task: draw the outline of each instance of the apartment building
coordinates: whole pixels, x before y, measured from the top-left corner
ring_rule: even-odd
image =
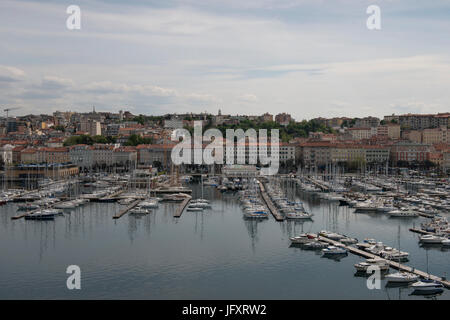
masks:
[[[377,135],[380,136],[384,136],[388,137],[392,139],[400,139],[401,135],[401,128],[399,124],[389,123],[387,124],[378,126],[377,129]]]
[[[403,127],[414,130],[421,129],[436,128],[441,126],[450,127],[450,113],[440,113],[436,114],[410,114],[385,116],[384,119],[387,122],[394,120],[400,124]]]
[[[78,166],[79,167],[88,168],[92,167],[93,163],[93,151],[91,147],[92,146],[84,145],[74,145],[69,148],[69,154],[70,162]]]
[[[391,158],[393,163],[396,164],[400,161],[405,161],[410,163],[413,162],[423,162],[429,159],[430,147],[429,145],[413,142],[405,141],[401,141],[392,145],[391,152]]]
[[[385,163],[389,160],[390,152],[389,147],[385,146],[368,145],[352,144],[338,144],[331,148],[331,161],[335,163],[338,162],[351,162],[358,161],[368,163]]]
[[[331,148],[333,145],[328,141],[319,141],[317,142],[307,142],[300,145],[302,151],[303,159],[304,164],[308,166],[317,166],[324,165],[331,162],[332,157],[331,156]]]
[[[374,129],[370,127],[355,127],[351,128],[348,128],[347,131],[351,136],[353,140],[369,139],[372,136],[376,134],[376,127],[374,131]]]
[[[123,147],[119,147],[114,149],[113,152],[113,163],[121,165],[133,165],[137,163],[137,151],[135,147],[127,146]]]
[[[90,148],[92,152],[92,164],[95,165],[111,165],[115,163],[114,154],[114,148],[116,148],[112,145],[100,144],[94,144],[94,145],[90,147]]]
[[[370,117],[360,118],[356,119],[355,123],[355,127],[364,128],[370,128],[379,126],[380,120],[379,118],[368,116]]]

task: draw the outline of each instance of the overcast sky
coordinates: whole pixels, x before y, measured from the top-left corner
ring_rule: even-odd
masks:
[[[95,105],[97,111],[129,110],[134,113],[157,114],[207,111],[216,114],[219,108],[223,114],[254,114],[288,112],[297,120],[318,117],[384,115],[394,113],[433,113],[450,111],[450,0],[386,0],[382,1],[348,0],[224,0],[148,1],[140,0],[118,1],[20,1],[0,0],[0,107],[21,107],[11,114],[50,113],[57,110],[88,111]],[[67,30],[66,25],[66,7],[76,3],[81,9],[81,30]],[[381,30],[368,30],[366,8],[375,3],[381,8]]]

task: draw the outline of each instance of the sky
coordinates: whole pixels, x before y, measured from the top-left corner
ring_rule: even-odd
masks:
[[[10,115],[51,113],[55,111],[90,111],[94,105],[97,111],[111,111],[128,110],[135,114],[159,115],[169,113],[201,112],[231,114],[289,113],[297,120],[341,116],[356,117],[373,116],[382,117],[389,114],[450,112],[450,0],[425,1],[421,0],[191,0],[180,1],[106,0],[77,1],[43,0],[35,1],[1,0],[0,8],[0,108],[17,108]],[[368,5],[379,5],[381,12],[381,30],[369,30],[366,25]],[[78,5],[81,10],[81,30],[69,30],[66,26],[68,5]]]

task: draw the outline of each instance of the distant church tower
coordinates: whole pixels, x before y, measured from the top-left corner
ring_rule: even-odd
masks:
[[[221,116],[221,109],[219,109],[218,112],[218,116]]]
[[[96,113],[95,109],[95,106],[93,106],[93,111],[94,115]]]

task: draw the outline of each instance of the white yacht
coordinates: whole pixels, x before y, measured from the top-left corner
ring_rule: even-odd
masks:
[[[322,250],[323,255],[344,255],[348,254],[347,250],[345,248],[341,248],[336,246],[328,246],[327,248],[323,249]]]
[[[419,293],[430,294],[442,292],[444,287],[443,284],[437,281],[429,279],[426,279],[415,282],[410,286],[414,289],[414,293]]]
[[[311,212],[311,214],[306,212],[296,211],[292,211],[285,213],[286,218],[289,219],[311,219],[313,215]]]
[[[428,234],[419,237],[419,241],[422,243],[431,244],[441,244],[444,239],[445,241],[445,238],[438,236],[430,234]]]
[[[413,217],[417,217],[418,215],[418,213],[407,208],[400,208],[402,209],[394,210],[390,211],[389,213],[390,217],[406,217],[404,218]]]
[[[304,244],[313,241],[317,238],[317,236],[313,234],[300,234],[299,236],[292,237],[290,238],[291,242],[291,243],[300,244]]]
[[[323,230],[319,232],[320,237],[321,236],[323,236],[330,239],[339,241],[340,240],[344,238],[347,238],[343,235],[342,235],[332,232],[330,232]]]
[[[394,273],[386,275],[385,278],[386,280],[387,278],[388,282],[402,283],[408,283],[416,281],[419,279],[419,276],[412,273],[406,272],[396,272],[398,273]]]
[[[148,209],[158,208],[158,202],[154,200],[147,200],[139,203],[139,206],[143,208]]]
[[[389,265],[385,259],[380,259],[377,258],[373,259],[367,259],[363,262],[358,263],[354,265],[357,271],[362,272],[366,272],[369,267],[372,266],[377,266],[380,270],[381,271],[385,271],[389,270]]]
[[[204,208],[190,205],[188,205],[186,209],[187,211],[194,212],[200,212],[204,210]]]
[[[152,211],[138,206],[130,210],[129,214],[142,215],[148,214]]]

